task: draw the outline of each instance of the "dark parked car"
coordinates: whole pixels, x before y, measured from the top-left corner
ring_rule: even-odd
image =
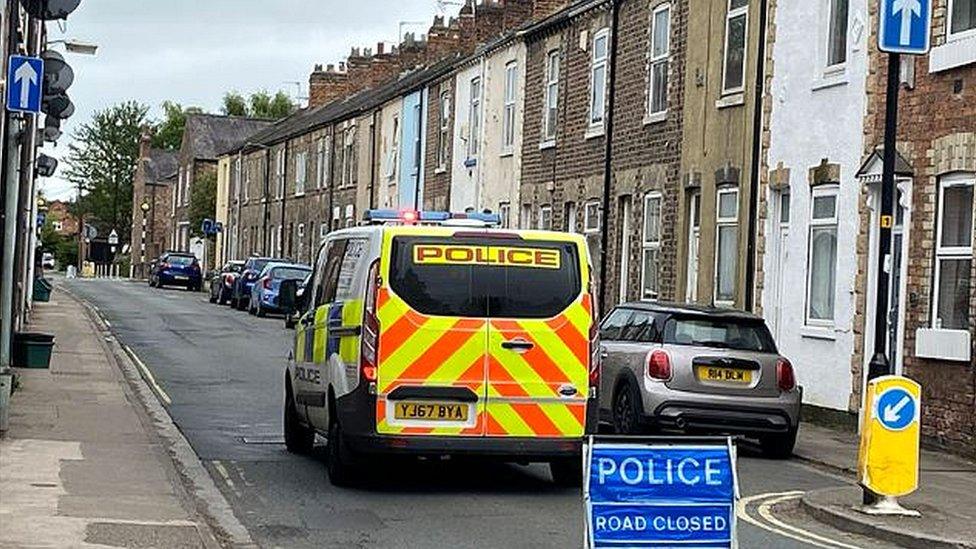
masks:
[[[231,306],[241,311],[246,310],[250,302],[251,291],[258,279],[260,274],[269,263],[288,263],[288,260],[265,257],[252,257],[247,260],[240,275],[235,281],[234,288],[231,298]]]
[[[220,270],[215,272],[210,282],[210,302],[222,305],[230,302],[236,281],[244,267],[245,261],[228,261]]]
[[[252,289],[248,311],[260,317],[270,314],[288,313],[279,303],[279,291],[282,282],[286,280],[295,280],[303,283],[312,271],[310,266],[294,264],[274,263],[269,263],[262,272],[257,282]]]
[[[600,397],[601,416],[620,434],[636,434],[646,431],[675,431],[694,434],[720,434],[739,435],[758,439],[765,454],[781,459],[790,456],[796,440],[802,396],[791,363],[780,354],[763,319],[741,311],[681,304],[649,303],[627,303],[616,307],[602,323],[600,331],[602,366]]]
[[[149,277],[149,283],[150,287],[162,288],[166,286],[180,286],[192,291],[200,291],[202,287],[203,276],[198,259],[193,254],[177,252],[167,252],[162,255],[154,262]]]

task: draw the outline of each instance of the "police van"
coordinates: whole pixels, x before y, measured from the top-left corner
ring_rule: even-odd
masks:
[[[327,438],[327,471],[334,485],[354,484],[364,461],[381,453],[424,456],[479,455],[520,462],[548,462],[555,483],[578,484],[581,479],[581,447],[583,435],[595,431],[598,411],[599,355],[590,263],[584,237],[566,233],[497,229],[498,215],[373,210],[366,213],[366,225],[330,233],[320,250],[311,280],[299,298],[291,284],[283,289],[283,301],[298,309],[295,342],[285,377],[284,430],[288,451],[310,452],[317,432]]]

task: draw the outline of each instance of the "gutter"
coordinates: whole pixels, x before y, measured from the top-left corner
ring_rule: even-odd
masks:
[[[765,67],[768,7],[768,0],[760,0],[760,13],[757,66],[754,106],[752,157],[750,176],[750,195],[748,217],[748,236],[746,260],[746,281],[744,301],[744,306],[747,311],[752,312],[756,309],[755,297],[756,267],[757,260],[756,256],[758,221],[758,208],[762,145],[763,114],[762,109],[763,97],[765,90]]]

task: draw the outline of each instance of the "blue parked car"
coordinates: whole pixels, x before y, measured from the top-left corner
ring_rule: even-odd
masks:
[[[203,276],[198,259],[193,254],[177,252],[167,252],[154,262],[149,277],[149,283],[150,287],[162,288],[166,286],[179,286],[191,291],[201,291]]]
[[[252,289],[261,274],[266,266],[271,263],[289,263],[287,260],[264,257],[251,257],[246,262],[240,275],[235,282],[231,298],[231,306],[238,310],[244,311],[249,306]]]
[[[269,313],[287,313],[279,305],[278,299],[281,283],[286,280],[297,280],[301,286],[312,272],[311,267],[304,265],[281,263],[269,263],[262,272],[252,290],[248,309],[250,313],[262,318]]]

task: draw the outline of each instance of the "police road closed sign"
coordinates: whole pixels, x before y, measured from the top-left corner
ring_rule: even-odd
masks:
[[[613,547],[659,547],[664,546],[733,547],[736,535],[735,504],[738,493],[734,449],[730,443],[711,445],[670,444],[657,442],[643,443],[600,442],[591,438],[586,450],[587,465],[584,491],[587,519],[587,546],[592,548]]]

